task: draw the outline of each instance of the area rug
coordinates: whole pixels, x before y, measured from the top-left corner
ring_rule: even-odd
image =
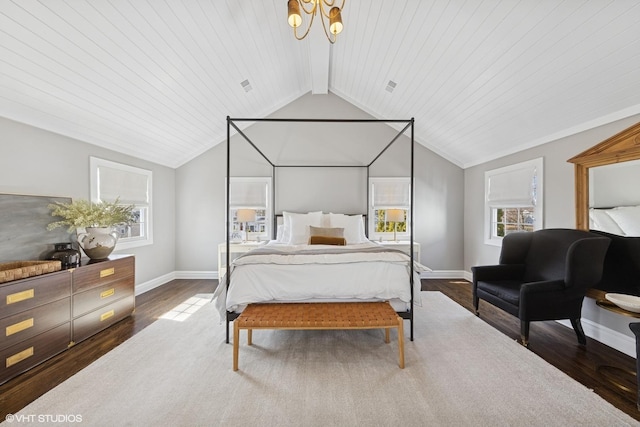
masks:
[[[246,330],[241,335],[239,371],[232,371],[232,345],[224,343],[225,325],[221,324],[212,304],[207,304],[183,321],[160,319],[80,372],[14,415],[21,425],[44,425],[42,415],[51,415],[52,424],[103,426],[395,426],[567,426],[639,425],[636,421],[534,354],[496,330],[439,292],[422,292],[422,305],[415,310],[415,340],[405,342],[406,369],[398,368],[397,342],[393,330],[390,344],[384,344],[384,333],[378,330],[324,331],[253,331],[253,347],[246,346]]]

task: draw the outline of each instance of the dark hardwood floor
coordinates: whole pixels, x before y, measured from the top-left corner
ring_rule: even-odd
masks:
[[[134,315],[120,322],[108,329],[75,346],[0,386],[0,420],[4,420],[7,414],[15,413],[46,392],[53,388],[152,323],[160,316],[191,296],[196,294],[213,292],[217,280],[175,280],[167,284],[136,297],[136,309]],[[612,404],[640,421],[640,413],[636,405],[635,359],[623,354],[589,338],[587,347],[579,347],[573,330],[554,322],[534,322],[531,326],[529,350],[594,391]],[[464,280],[429,279],[421,281],[423,290],[435,290],[440,291],[472,312],[470,283]],[[519,323],[517,319],[481,301],[480,318],[514,340],[519,339]]]

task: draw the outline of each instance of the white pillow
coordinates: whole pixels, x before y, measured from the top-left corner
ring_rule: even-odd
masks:
[[[364,229],[363,215],[347,215],[330,213],[330,226],[335,228],[337,227],[344,228],[344,236],[348,244],[354,244],[363,243],[367,241]]]
[[[281,224],[277,226],[276,241],[279,242],[283,242],[284,228],[284,224]]]
[[[624,236],[625,234],[616,222],[612,217],[608,215],[607,211],[611,211],[611,209],[598,209],[590,208],[589,211],[590,224],[589,227],[591,229],[602,231],[613,234]]]
[[[626,206],[622,207],[607,210],[608,215],[618,224],[626,236],[640,236],[640,206]]]
[[[307,214],[291,214],[287,215],[289,222],[289,232],[290,232],[288,244],[293,245],[307,244],[310,236],[310,226],[320,227],[322,222],[322,212],[311,212]]]
[[[324,214],[323,212],[322,217],[322,227],[328,228],[329,226],[330,228],[330,214]]]
[[[319,215],[322,217],[322,211],[313,212],[305,213],[295,213],[291,212],[283,211],[283,227],[282,238],[281,243],[289,243],[291,236],[291,218],[297,216],[304,216],[310,214],[314,216]]]

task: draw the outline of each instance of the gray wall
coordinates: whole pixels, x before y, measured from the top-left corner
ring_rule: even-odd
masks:
[[[154,244],[124,251],[136,255],[136,284],[144,283],[175,271],[175,170],[94,146],[90,144],[9,120],[0,117],[0,193],[55,196],[90,199],[89,168],[89,157],[94,156],[146,169],[153,170],[153,210]]]
[[[486,163],[466,169],[464,175],[465,209],[464,226],[464,269],[469,273],[471,266],[497,263],[501,247],[486,245],[483,238],[484,222],[484,172],[489,170],[540,157],[544,157],[544,228],[575,228],[574,173],[574,165],[567,162],[568,159],[599,143],[626,128],[640,121],[640,114],[632,117],[602,126]],[[584,307],[583,317],[628,336],[633,336],[628,328],[628,319],[597,307],[589,298]]]
[[[176,269],[182,271],[217,271],[217,246],[224,241],[226,154],[226,140],[195,159],[176,170],[177,233],[176,246]],[[415,238],[421,245],[421,262],[435,270],[461,270],[463,266],[463,170],[427,149],[415,144]],[[309,159],[324,164],[351,164],[371,161],[398,132],[387,125],[339,126],[329,129],[307,124],[301,135],[295,125],[275,126],[271,123],[256,123],[243,129],[252,141],[267,153],[267,157],[279,164],[308,164]],[[366,202],[363,190],[367,177],[357,170],[337,172],[330,168],[324,174],[315,170],[291,169],[276,177],[278,184],[276,211],[288,210],[299,211],[309,210],[342,211],[347,213],[366,212]],[[333,94],[323,95],[307,94],[270,116],[281,118],[374,118]],[[409,176],[409,138],[402,136],[371,168],[371,176]],[[237,135],[232,138],[232,176],[271,176],[271,169]],[[345,184],[331,174],[361,177],[362,181]],[[314,191],[288,191],[293,183],[299,188],[312,188]],[[359,200],[354,200],[354,194],[361,194]]]

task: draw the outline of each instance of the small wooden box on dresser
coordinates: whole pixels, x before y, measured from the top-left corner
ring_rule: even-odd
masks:
[[[93,261],[83,258],[80,267],[6,283],[0,284],[0,384],[31,368],[132,314],[135,307],[135,258],[131,255],[112,255],[107,260]]]

